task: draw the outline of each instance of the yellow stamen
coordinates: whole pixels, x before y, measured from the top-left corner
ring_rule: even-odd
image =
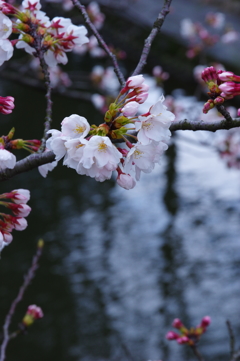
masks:
[[[135,159],[140,159],[142,156],[143,152],[139,151],[141,150],[136,149],[133,154]]]
[[[101,152],[106,152],[108,147],[104,142],[103,142],[99,144],[98,147],[98,151]]]
[[[80,134],[81,134],[85,131],[86,127],[84,126],[80,126],[78,124],[74,130],[75,133]]]

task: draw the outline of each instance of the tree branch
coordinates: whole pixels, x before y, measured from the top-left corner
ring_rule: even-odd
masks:
[[[13,169],[6,169],[0,171],[0,181],[6,180],[18,174],[29,171],[41,165],[53,162],[55,159],[55,154],[51,151],[40,153],[41,154],[35,153],[17,162]],[[240,118],[236,118],[231,121],[225,119],[211,123],[204,123],[204,121],[190,121],[186,119],[179,121],[173,122],[170,127],[170,131],[174,132],[178,130],[189,130],[196,131],[201,130],[214,132],[221,129],[225,129],[228,130],[233,128],[240,127]],[[121,140],[113,140],[113,143],[121,143]]]
[[[202,120],[198,121],[190,121],[186,119],[179,121],[173,122],[170,127],[171,132],[172,131],[181,130],[190,130],[195,131],[202,130],[214,132],[221,129],[226,129],[228,130],[236,127],[240,127],[240,118],[235,118],[230,121],[225,119],[218,121],[210,123],[206,123]]]
[[[226,324],[228,329],[229,334],[230,350],[231,359],[233,358],[235,351],[235,339],[231,324],[229,320],[226,320]]]
[[[1,170],[0,173],[0,181],[3,181],[8,179],[18,174],[29,171],[41,165],[53,162],[55,160],[55,156],[53,152],[49,151],[49,152],[40,153],[40,154],[35,153],[17,162],[14,168],[13,169],[9,169]]]
[[[46,146],[46,141],[48,137],[48,133],[47,135],[48,130],[50,130],[50,126],[52,121],[52,109],[51,90],[51,86],[50,75],[48,69],[48,67],[45,61],[43,52],[41,50],[38,55],[38,56],[44,77],[46,89],[47,90],[45,96],[47,102],[46,113],[45,121],[44,126],[44,132],[42,140],[41,138],[42,143],[40,149],[42,153],[45,150]]]
[[[140,74],[147,61],[147,58],[149,54],[151,47],[152,43],[156,36],[160,31],[164,21],[166,17],[170,10],[169,10],[171,3],[172,0],[165,0],[164,5],[155,22],[154,21],[153,27],[148,37],[145,41],[143,50],[138,64],[132,75],[133,76]]]
[[[34,277],[36,271],[38,267],[38,262],[41,255],[42,254],[43,244],[40,240],[37,246],[37,250],[32,260],[32,263],[25,277],[24,276],[24,281],[22,285],[19,290],[18,294],[14,301],[12,303],[9,311],[6,317],[3,327],[3,334],[4,332],[3,341],[1,347],[0,361],[4,361],[5,360],[6,348],[11,338],[11,335],[9,335],[9,328],[11,321],[16,309],[17,305],[23,298],[25,292],[30,283]]]
[[[114,70],[118,78],[119,82],[122,87],[125,85],[125,80],[123,75],[120,69],[115,55],[111,52],[109,48],[90,19],[84,5],[82,5],[80,1],[76,0],[72,0],[73,5],[80,11],[86,23],[96,37],[100,45],[105,51],[111,59],[113,63],[114,67]]]

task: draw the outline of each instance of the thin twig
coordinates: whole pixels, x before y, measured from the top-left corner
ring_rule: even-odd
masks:
[[[17,296],[12,303],[9,311],[5,319],[5,321],[3,327],[3,341],[1,347],[0,361],[4,361],[5,359],[7,345],[12,337],[9,334],[9,327],[17,306],[19,302],[23,299],[24,294],[27,288],[30,284],[35,275],[35,273],[38,267],[38,262],[40,257],[42,253],[43,246],[42,242],[39,242],[38,244],[36,253],[33,258],[31,266],[28,271],[25,277],[24,276],[24,281],[21,287],[20,288]]]
[[[192,350],[193,350],[194,354],[199,361],[204,361],[204,359],[200,353],[196,345],[194,344],[195,345],[191,346]]]
[[[172,0],[165,0],[163,7],[156,20],[153,25],[153,27],[148,37],[145,41],[143,50],[138,64],[132,75],[133,76],[140,74],[147,61],[147,58],[149,54],[151,47],[152,43],[156,36],[160,31],[164,21],[166,17],[170,10],[169,11]]]
[[[233,331],[231,324],[229,320],[226,320],[226,324],[228,329],[229,335],[230,348],[230,352],[231,358],[233,358],[235,351],[235,339]]]
[[[116,56],[112,53],[100,34],[94,25],[91,21],[86,10],[84,5],[82,5],[80,1],[76,0],[72,0],[73,5],[80,11],[86,23],[96,37],[99,43],[108,55],[112,60],[114,68],[114,70],[118,78],[119,82],[122,87],[125,85],[125,80],[123,75],[119,67]]]
[[[50,75],[48,69],[48,67],[45,61],[43,52],[41,50],[38,55],[40,62],[40,63],[44,77],[46,89],[46,93],[45,96],[47,103],[45,120],[43,138],[41,139],[42,143],[40,149],[42,153],[45,150],[46,146],[46,141],[48,137],[48,133],[47,135],[48,130],[50,130],[50,126],[52,121],[52,109],[51,90],[51,86]]]

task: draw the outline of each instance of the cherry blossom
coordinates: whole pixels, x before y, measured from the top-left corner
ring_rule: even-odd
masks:
[[[138,141],[145,145],[149,144],[153,140],[158,141],[162,141],[166,140],[170,137],[171,133],[170,133],[169,129],[171,122],[175,119],[175,115],[172,112],[168,111],[166,106],[162,104],[164,100],[163,95],[158,102],[149,109],[149,114],[143,116],[139,116],[140,122],[135,123],[136,130],[139,131],[138,136]]]
[[[4,149],[0,149],[0,169],[2,170],[7,168],[12,169],[13,169],[16,163],[16,159],[15,155],[8,151],[9,150]]]
[[[0,66],[6,61],[10,59],[12,57],[13,53],[13,47],[11,42],[7,39],[0,39]]]
[[[0,13],[0,39],[7,39],[10,35],[12,32],[12,21],[5,15],[1,12]]]
[[[66,136],[66,137],[75,138],[86,137],[90,130],[90,126],[87,120],[83,117],[76,114],[71,115],[71,116],[64,118],[61,124],[62,124],[62,134]]]

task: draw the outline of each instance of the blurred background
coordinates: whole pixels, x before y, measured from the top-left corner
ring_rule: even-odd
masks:
[[[10,343],[7,352],[7,360],[45,361],[156,360],[170,361],[194,359],[191,350],[165,339],[174,318],[181,318],[187,327],[196,326],[204,315],[211,315],[212,323],[200,343],[199,348],[206,360],[216,361],[229,359],[229,337],[225,322],[230,319],[237,340],[240,334],[239,312],[240,240],[240,170],[239,131],[210,133],[178,131],[173,136],[162,162],[151,174],[143,174],[136,187],[128,191],[117,186],[114,179],[99,183],[59,164],[44,180],[36,169],[1,183],[0,193],[20,188],[30,189],[31,195],[29,205],[33,208],[28,218],[28,228],[22,232],[15,232],[12,244],[4,249],[0,262],[0,322],[1,326],[29,266],[39,238],[44,238],[45,247],[36,276],[18,307],[10,330],[15,331],[29,304],[36,304],[43,309],[44,318],[34,324],[27,335],[21,335]],[[223,1],[173,1],[171,10],[155,42],[144,72],[151,87],[146,109],[164,92],[169,109],[176,114],[177,119],[203,119],[210,122],[220,115],[213,112],[204,118],[201,110],[206,98],[206,91],[195,67],[212,65],[234,71],[240,76],[239,59],[240,41],[238,24],[240,7],[237,1],[229,1],[226,9]],[[87,118],[90,124],[101,124],[109,100],[117,94],[119,88],[111,66],[111,61],[104,56],[96,44],[86,49],[68,55],[69,61],[66,67],[61,67],[51,74],[54,88],[53,101],[53,129],[59,129],[62,118],[77,113]],[[45,112],[44,88],[38,66],[24,51],[16,50],[13,59],[2,66],[0,73],[1,96],[12,95],[15,99],[16,107],[11,115],[1,117],[2,134],[6,134],[14,125],[16,138],[30,139],[42,137]],[[116,1],[100,1],[99,31],[118,57],[119,65],[127,78],[136,65],[144,42],[161,4],[148,0]],[[70,6],[63,9],[58,2],[45,2],[43,10],[51,17],[58,16],[70,17],[77,24],[83,24],[80,15]],[[224,20],[218,27],[206,20],[207,14],[225,13]],[[188,37],[183,20],[191,18],[193,33]],[[236,97],[229,105],[231,113],[235,116],[239,101]],[[20,159],[26,156],[26,152],[19,152],[15,154]],[[231,41],[222,40],[227,33]]]

